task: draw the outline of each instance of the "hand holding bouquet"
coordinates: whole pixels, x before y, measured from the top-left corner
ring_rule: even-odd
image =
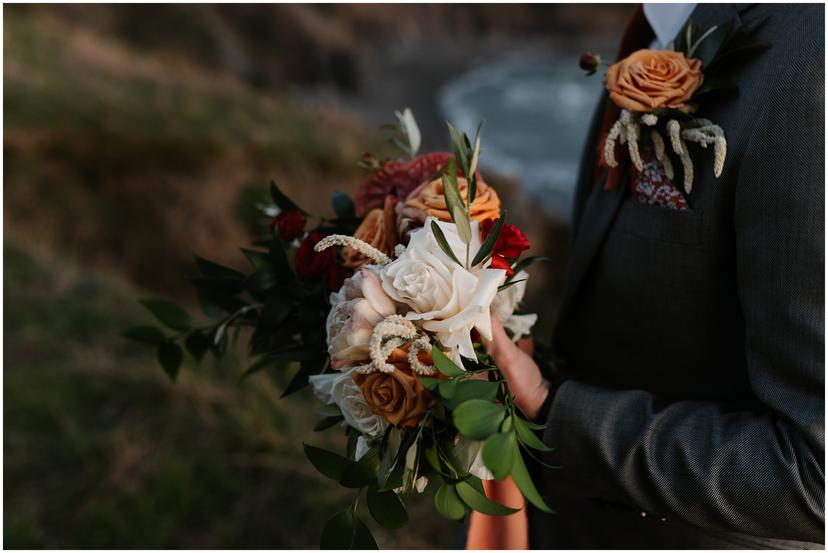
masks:
[[[408,518],[402,495],[434,489],[436,509],[446,517],[461,521],[472,509],[488,515],[510,515],[518,510],[487,499],[481,480],[511,477],[526,499],[540,509],[549,510],[528,474],[522,454],[549,450],[534,433],[541,427],[523,417],[504,378],[480,343],[492,339],[492,316],[496,317],[515,340],[529,334],[537,315],[515,313],[526,289],[526,268],[539,257],[519,259],[530,243],[519,229],[506,223],[496,191],[487,185],[478,171],[480,128],[473,141],[449,125],[454,152],[418,155],[420,135],[410,111],[398,115],[402,147],[412,159],[381,163],[369,158],[370,173],[353,200],[341,193],[334,195],[335,219],[318,218],[318,225],[306,232],[309,216],[272,183],[270,192],[279,211],[273,220],[270,236],[256,244],[267,248],[243,249],[253,271],[250,275],[197,258],[200,274],[192,278],[205,312],[215,323],[197,329],[183,310],[165,301],[144,302],[160,321],[178,334],[169,336],[153,326],[128,330],[126,335],[156,345],[161,364],[174,379],[185,349],[198,361],[208,350],[219,356],[225,352],[229,334],[250,326],[249,350],[257,359],[244,376],[261,370],[299,364],[299,370],[285,391],[285,396],[310,383],[326,414],[315,430],[343,427],[349,441],[343,455],[305,444],[307,459],[324,475],[355,491],[353,504],[332,517],[322,530],[322,548],[376,548],[376,543],[358,513],[359,498],[365,496],[368,512],[381,525],[392,529],[404,525]]]

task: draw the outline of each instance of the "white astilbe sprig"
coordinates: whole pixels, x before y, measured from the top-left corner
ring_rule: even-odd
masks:
[[[380,266],[385,265],[391,262],[390,258],[380,250],[361,240],[351,236],[336,234],[332,234],[319,241],[314,247],[315,252],[320,252],[332,246],[347,246],[352,248],[375,262]]]
[[[671,119],[666,122],[665,128],[672,150],[679,158],[682,164],[684,177],[683,188],[688,195],[692,190],[694,178],[694,168],[686,143],[695,143],[705,148],[713,144],[714,163],[713,168],[715,177],[720,177],[723,171],[727,150],[727,144],[723,129],[706,119],[699,118],[682,121]],[[673,180],[675,172],[671,161],[667,153],[665,140],[656,128],[659,116],[649,113],[634,115],[626,110],[621,110],[620,116],[611,128],[604,143],[604,160],[609,167],[613,168],[619,166],[615,156],[615,149],[618,144],[627,146],[628,154],[631,161],[638,171],[643,171],[644,167],[639,146],[642,125],[651,129],[649,135],[652,141],[656,158],[661,164],[667,177]]]
[[[674,177],[674,169],[671,161],[665,150],[665,144],[663,138],[657,129],[651,129],[651,140],[653,141],[656,158],[661,163],[667,177],[672,180]]]
[[[369,351],[371,362],[357,369],[360,373],[370,373],[377,370],[388,373],[395,371],[395,366],[387,362],[387,358],[393,351],[418,337],[418,331],[415,325],[403,316],[394,314],[385,318],[374,327],[369,344]]]
[[[430,352],[432,347],[431,342],[427,336],[421,336],[412,342],[408,354],[408,358],[409,364],[413,371],[420,375],[425,375],[423,376],[434,374],[434,369],[433,365],[429,365],[421,362],[418,357],[418,353],[421,351],[425,351]]]

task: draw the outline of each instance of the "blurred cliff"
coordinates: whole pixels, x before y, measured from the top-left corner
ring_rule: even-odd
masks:
[[[239,385],[240,360],[184,371],[176,386],[169,384],[149,353],[118,338],[122,328],[148,319],[133,300],[149,295],[190,298],[183,276],[191,267],[192,251],[236,266],[242,262],[237,247],[249,242],[260,220],[254,205],[265,198],[267,180],[274,178],[308,210],[327,213],[332,190],[352,191],[364,174],[355,164],[365,148],[380,156],[392,154],[376,127],[400,107],[412,106],[423,129],[426,149],[447,147],[447,139],[436,95],[443,84],[495,54],[528,45],[558,53],[612,47],[630,10],[629,6],[537,5],[15,5],[4,8],[4,211],[5,340],[4,407],[5,544],[10,547],[316,547],[318,531],[328,514],[347,499],[304,461],[299,442],[337,440],[310,432],[316,416],[308,395],[279,401],[284,375],[265,375]],[[550,254],[554,262],[534,270],[528,306],[543,313],[543,328],[550,329],[565,267],[566,223],[559,218],[536,212],[516,181],[491,174],[517,221],[527,228],[536,253]],[[381,547],[449,547],[459,527],[437,518],[428,502],[413,502],[411,526],[394,534],[378,532]]]

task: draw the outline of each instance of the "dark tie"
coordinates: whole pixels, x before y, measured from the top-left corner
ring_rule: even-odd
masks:
[[[603,150],[604,142],[611,128],[620,115],[620,109],[607,97],[606,103],[600,129],[595,168],[593,175],[593,183],[597,182],[604,170],[609,171],[605,183],[605,189],[616,189],[626,173],[628,165],[628,160],[626,156],[619,156],[618,165],[614,168],[610,168],[604,163]],[[627,26],[620,42],[617,60],[621,60],[630,54],[640,49],[648,48],[655,36],[643,12],[642,6],[638,4]]]

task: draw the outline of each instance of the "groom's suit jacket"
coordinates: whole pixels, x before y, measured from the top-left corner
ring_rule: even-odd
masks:
[[[545,459],[563,468],[542,470],[543,493],[558,514],[530,513],[530,543],[535,548],[729,548],[806,547],[824,539],[824,32],[823,5],[699,5],[691,17],[704,29],[726,21],[768,17],[756,39],[770,43],[770,49],[747,56],[734,67],[731,77],[740,94],[705,103],[700,114],[724,128],[728,144],[723,174],[714,178],[712,151],[690,146],[696,176],[687,211],[636,202],[627,184],[610,191],[592,180],[601,107],[587,144],[576,194],[570,273],[554,341],[564,382],[555,391],[543,440],[558,451]]]

